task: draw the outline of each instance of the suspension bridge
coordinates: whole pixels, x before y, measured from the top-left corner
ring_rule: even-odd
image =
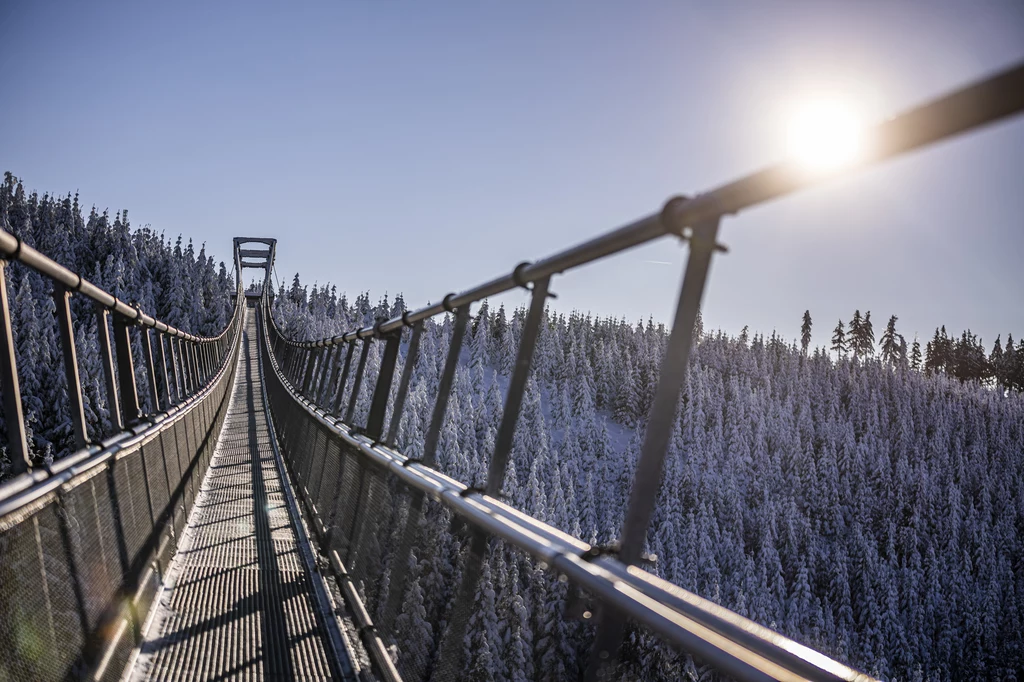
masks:
[[[785,162],[692,198],[673,197],[656,213],[418,310],[328,339],[288,339],[274,323],[270,280],[278,243],[275,239],[239,237],[234,240],[237,291],[233,318],[218,337],[199,337],[170,326],[104,291],[8,233],[0,230],[0,257],[37,271],[52,283],[76,452],[47,466],[33,459],[28,444],[5,278],[0,276],[0,373],[7,451],[17,475],[0,486],[0,681],[109,680],[472,679],[465,666],[466,638],[486,556],[496,546],[516,550],[568,585],[562,617],[578,619],[589,654],[583,675],[588,680],[621,680],[620,651],[630,627],[737,680],[869,681],[870,677],[643,570],[644,542],[654,509],[668,440],[688,365],[696,317],[724,217],[840,174],[811,174]],[[508,505],[500,496],[551,278],[660,237],[682,239],[690,247],[686,269],[618,543],[596,548]],[[518,287],[529,291],[530,302],[484,487],[474,487],[444,475],[435,466],[439,438],[472,304]],[[862,165],[873,164],[1011,116],[1024,109],[1024,65],[1017,66],[877,125]],[[440,635],[432,651],[411,651],[396,632],[420,528],[430,507],[444,509],[460,546],[450,608],[431,626]],[[406,457],[395,444],[426,320],[451,315],[450,342],[420,457]],[[95,304],[105,394],[115,432],[107,437],[88,433],[70,304],[73,295]],[[365,423],[354,423],[356,395],[372,381],[372,399]],[[244,293],[241,274],[245,268],[263,271],[261,291]],[[372,344],[383,344],[376,376],[368,376],[367,359]],[[142,364],[150,410],[143,413],[135,371]]]

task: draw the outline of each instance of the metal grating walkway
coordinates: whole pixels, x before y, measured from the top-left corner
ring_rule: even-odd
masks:
[[[249,312],[229,409],[220,441],[166,579],[165,586],[147,628],[134,666],[125,677],[131,680],[311,680],[346,679],[350,670],[336,621],[330,613],[333,607],[319,575],[312,571],[312,554],[268,430],[253,312]]]

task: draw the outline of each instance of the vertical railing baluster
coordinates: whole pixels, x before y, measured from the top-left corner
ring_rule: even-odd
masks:
[[[355,346],[355,341],[348,344],[348,345],[341,375],[338,386],[332,389],[337,391],[331,413],[340,417],[340,412],[352,358]]]
[[[188,351],[189,363],[191,374],[193,388],[193,392],[198,393],[202,386],[202,383],[198,367],[196,351],[197,351],[195,343],[193,341],[189,341],[187,345]]]
[[[304,348],[302,363],[296,376],[297,383],[300,393],[304,393],[305,380],[307,371],[311,371],[313,365],[315,360],[315,350],[311,348]]]
[[[171,363],[171,372],[174,378],[176,401],[179,404],[184,401],[187,394],[184,377],[181,368],[180,344],[177,336],[168,337],[168,341]]]
[[[70,293],[64,285],[54,281],[53,296],[61,341],[67,391],[70,403],[69,407],[75,441],[76,451],[86,447],[88,440],[88,433],[82,396],[82,389],[77,359],[77,353],[69,303]]]
[[[386,443],[392,446],[396,445],[397,434],[401,423],[402,415],[412,376],[418,356],[419,345],[423,330],[424,324],[421,320],[413,326],[402,374],[392,413],[387,436]]]
[[[368,355],[373,338],[369,337],[364,340],[359,359],[348,406],[344,420],[348,424],[352,424],[354,412],[365,370]]]
[[[383,426],[401,339],[401,331],[389,335],[386,341],[376,384],[371,399],[371,404],[366,426],[366,434],[375,441],[379,441],[383,431]]]
[[[165,396],[165,403],[169,410],[173,402],[167,368],[167,359],[165,349],[165,335],[158,331],[156,334],[158,353],[157,357],[160,368],[160,375],[162,378]]]
[[[544,315],[550,279],[544,278],[534,282],[530,308],[524,325],[516,358],[495,443],[495,450],[491,458],[485,490],[487,495],[495,497],[500,495],[511,451],[515,430],[529,378],[536,342]],[[451,617],[440,648],[437,679],[448,679],[456,676],[463,663],[463,640],[476,595],[487,548],[487,533],[474,525],[471,531],[469,542],[469,552]]]
[[[512,447],[515,430],[530,372],[537,338],[544,315],[550,280],[548,277],[535,281],[532,290],[531,305],[523,328],[516,360],[509,386],[503,412],[495,442],[495,450],[490,461],[486,486],[487,494],[493,496],[500,495]]]
[[[298,360],[299,354],[296,346],[289,344],[286,351],[286,357],[285,374],[289,381],[294,385],[295,364]]]
[[[144,348],[144,358],[149,386],[149,396],[151,403],[151,408],[154,413],[160,411],[161,409],[156,380],[156,375],[153,355],[152,350],[152,330],[146,326],[143,331],[143,335],[142,340]]]
[[[129,426],[139,418],[141,414],[138,398],[134,370],[134,363],[130,343],[128,320],[120,314],[115,313],[113,317],[113,328],[118,370],[118,378],[122,411],[122,418],[125,425]]]
[[[321,352],[321,348],[314,348],[309,351],[310,358],[307,365],[303,379],[301,391],[305,397],[309,395],[310,386]]]
[[[204,385],[208,382],[211,375],[211,367],[209,361],[208,350],[208,346],[205,342],[198,344],[200,365],[202,377],[202,382]]]
[[[7,432],[7,445],[11,461],[10,472],[15,475],[28,471],[31,467],[26,435],[13,335],[11,324],[11,315],[6,282],[6,261],[0,259],[0,327],[0,380],[2,384],[5,424]]]
[[[365,430],[365,434],[375,442],[380,439],[383,429],[383,424],[401,340],[400,330],[387,338],[376,383],[373,392],[369,414]],[[366,467],[361,467],[356,502],[357,514],[360,518],[358,524],[354,524],[347,559],[351,564],[351,553],[353,548],[358,555],[361,551],[364,539],[372,514],[367,511],[377,507],[377,502],[374,498],[374,488],[367,479]],[[367,338],[367,344],[364,348],[364,353],[370,342]],[[357,391],[359,383],[358,379],[356,383]]]
[[[301,366],[305,358],[305,355],[301,348],[296,346],[292,346],[291,351],[292,356],[289,373],[289,380],[292,382],[293,386],[297,385],[296,377],[301,369]]]
[[[334,368],[338,363],[338,358],[340,355],[340,346],[336,344],[329,347],[323,365],[322,370],[319,374],[318,380],[313,392],[315,397],[314,402],[319,406],[324,406],[324,395],[331,376],[335,370]]]
[[[451,340],[446,362],[438,387],[438,394],[435,403],[430,424],[424,441],[423,460],[424,464],[434,466],[436,455],[436,450],[446,411],[470,314],[469,304],[458,308],[455,312],[455,317]]]
[[[181,365],[187,391],[186,395],[190,397],[195,393],[196,389],[192,368],[190,349],[190,342],[185,339],[179,339],[179,346]]]
[[[661,482],[665,459],[682,389],[685,381],[693,343],[693,333],[708,275],[712,256],[717,247],[719,219],[715,218],[693,228],[689,242],[689,255],[671,332],[668,340],[632,486],[619,546],[618,558],[627,565],[636,564],[641,558]],[[609,677],[614,666],[625,630],[625,618],[621,612],[606,604],[598,606],[598,628],[587,673],[587,679],[594,681]]]
[[[433,466],[436,459],[436,450],[447,407],[469,317],[470,308],[468,304],[457,309],[449,348],[444,368],[439,384],[430,424],[425,438],[423,454],[421,460],[424,465]],[[418,489],[411,489],[409,495],[409,508],[398,551],[392,567],[392,586],[389,591],[388,604],[388,613],[396,613],[404,596],[407,577],[407,560],[410,555],[422,514],[423,492]]]
[[[108,324],[109,313],[106,307],[97,302],[96,306],[97,322],[97,335],[105,381],[109,419],[114,432],[120,432],[124,427],[121,414],[120,401],[117,390],[113,357],[110,341],[109,322]]]

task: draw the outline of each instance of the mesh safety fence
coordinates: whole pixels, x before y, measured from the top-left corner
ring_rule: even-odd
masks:
[[[597,599],[543,562],[499,538],[481,534],[437,500],[404,483],[341,436],[338,430],[351,427],[325,423],[325,410],[297,394],[285,372],[304,382],[306,368],[275,356],[268,344],[262,344],[264,379],[281,450],[325,556],[335,556],[373,626],[361,629],[365,641],[377,637],[401,680],[566,680],[583,678],[594,645]],[[698,667],[687,654],[667,645],[650,630],[629,621],[622,655],[604,679],[729,679]],[[347,400],[336,400],[328,390],[322,402],[346,412],[352,381],[339,389]],[[465,592],[464,573],[478,571],[476,585]],[[356,423],[365,418],[368,400],[355,410]],[[470,566],[473,552],[480,554],[482,560]],[[372,373],[362,384],[373,386]]]
[[[0,501],[0,682],[74,679],[95,676],[101,679],[118,679],[138,641],[140,630],[204,476],[225,416],[235,365],[236,343],[206,394],[170,412],[166,419],[84,461],[70,476],[56,476]]]

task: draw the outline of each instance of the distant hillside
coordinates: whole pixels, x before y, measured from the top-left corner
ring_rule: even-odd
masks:
[[[822,349],[802,349],[772,337],[701,332],[671,445],[662,493],[647,547],[657,558],[650,571],[885,680],[1011,679],[1024,665],[1024,405],[1024,396],[989,377],[961,382],[951,369],[980,345],[975,338],[927,348],[928,357],[917,357],[889,333],[883,360],[874,358],[874,339],[858,312],[856,354],[834,360]],[[667,334],[663,326],[548,312],[517,433],[505,493],[512,504],[589,542],[605,543],[617,537]],[[586,657],[584,623],[563,617],[559,609],[566,589],[519,554],[495,550],[490,557],[466,645],[474,680],[575,680]],[[444,471],[469,484],[483,481],[525,312],[477,306],[441,438],[439,465]],[[438,643],[436,619],[449,605],[459,541],[441,521],[426,532],[404,603],[399,661],[418,673],[428,670]],[[371,303],[366,293],[351,302],[330,287],[307,289],[296,279],[276,293],[275,316],[289,336],[317,339],[402,312],[403,301]],[[399,441],[405,454],[419,455],[451,331],[450,317],[426,326]],[[622,679],[667,680],[715,678],[658,646],[652,637],[632,633]],[[373,382],[363,382],[354,422],[365,423]],[[375,374],[381,345],[373,344],[366,376]],[[403,526],[396,519],[383,520],[381,533]]]

